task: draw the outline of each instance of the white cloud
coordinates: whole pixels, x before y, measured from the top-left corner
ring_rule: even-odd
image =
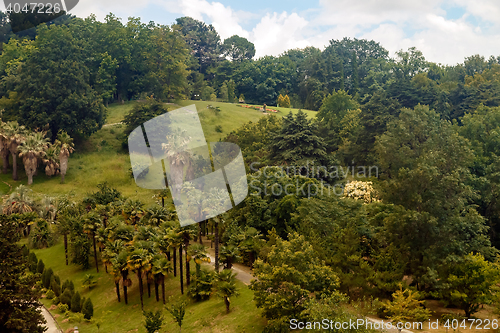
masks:
[[[289,49],[296,48],[303,48],[312,44],[302,36],[301,31],[309,24],[306,20],[295,13],[289,14],[284,12],[280,14],[275,13],[265,15],[252,31],[251,40],[254,44],[256,48],[256,58],[266,55],[277,55]]]

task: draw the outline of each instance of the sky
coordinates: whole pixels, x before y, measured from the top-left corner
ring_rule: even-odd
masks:
[[[290,0],[265,1],[261,0],[244,1],[174,0],[81,0],[71,13],[79,17],[86,17],[93,13],[100,21],[110,12],[123,19],[124,24],[130,16],[140,17],[143,22],[154,21],[161,24],[172,25],[178,17],[189,16],[214,26],[223,40],[235,34],[244,37],[253,42],[256,48],[256,58],[268,55],[276,56],[291,48],[303,48],[307,46],[314,46],[322,49],[329,44],[329,40],[339,40],[345,37],[373,40],[379,43],[393,55],[399,50],[414,47],[422,51],[428,61],[450,65],[463,62],[465,57],[478,54],[487,58],[491,55],[500,56],[500,0],[494,0],[339,0],[300,1]]]

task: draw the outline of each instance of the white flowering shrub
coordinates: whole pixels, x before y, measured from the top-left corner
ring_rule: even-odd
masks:
[[[344,188],[343,197],[351,198],[358,200],[364,200],[365,203],[378,202],[380,201],[377,193],[374,189],[371,181],[366,182],[360,181],[353,181],[346,184]]]

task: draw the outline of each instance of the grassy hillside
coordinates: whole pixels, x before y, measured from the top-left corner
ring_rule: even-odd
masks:
[[[65,331],[77,325],[83,333],[105,333],[146,332],[143,323],[144,319],[140,307],[140,300],[137,276],[131,272],[129,276],[133,281],[128,293],[128,306],[124,303],[122,289],[121,291],[122,301],[118,303],[112,275],[104,273],[104,267],[100,265],[100,272],[96,273],[95,267],[84,272],[79,266],[71,264],[67,267],[64,262],[64,245],[60,242],[49,249],[34,250],[38,258],[43,260],[46,267],[51,267],[56,275],[60,276],[62,282],[68,279],[74,281],[75,289],[79,291],[82,297],[91,298],[94,306],[94,322],[83,321],[79,323],[71,322],[56,309],[51,309],[52,313]],[[181,295],[179,278],[172,275],[166,280],[166,299],[171,296],[173,301],[184,299],[189,302],[181,331],[186,333],[221,332],[230,333],[234,332],[261,333],[265,324],[265,319],[261,318],[253,300],[253,292],[245,285],[237,280],[240,296],[231,298],[231,312],[226,315],[224,301],[214,294],[209,300],[202,302],[194,302]],[[144,288],[144,309],[148,311],[162,309],[166,320],[161,332],[178,332],[178,326],[163,306],[160,293],[160,302],[156,302],[154,294],[154,286],[152,286],[150,299],[147,295],[147,287]],[[82,288],[82,283],[86,274],[93,274],[98,282],[97,286],[89,290]],[[52,302],[46,299],[41,299],[47,308],[51,308]],[[95,322],[101,323],[99,331]]]
[[[77,199],[81,199],[88,193],[96,190],[96,184],[106,181],[127,197],[141,200],[148,204],[153,204],[152,195],[153,191],[140,188],[129,175],[130,161],[127,152],[121,147],[123,136],[123,125],[118,124],[137,102],[127,102],[123,104],[117,103],[109,105],[106,125],[100,130],[95,133],[86,141],[77,145],[75,153],[70,156],[69,167],[66,177],[65,184],[60,184],[60,176],[48,177],[44,174],[42,166],[39,170],[38,175],[34,177],[34,182],[31,188],[36,192],[51,195],[58,195],[72,192]],[[208,142],[213,142],[223,138],[229,133],[249,121],[256,121],[263,116],[261,111],[238,107],[234,104],[215,102],[193,101],[183,101],[176,105],[169,105],[169,109],[195,104],[198,110],[202,126]],[[21,184],[27,185],[27,180],[22,163],[18,164],[19,181],[13,181],[11,174],[0,174],[0,195],[9,193],[14,188]],[[210,105],[219,106],[222,111],[217,115],[206,107]],[[217,124],[222,127],[222,133],[216,131]]]

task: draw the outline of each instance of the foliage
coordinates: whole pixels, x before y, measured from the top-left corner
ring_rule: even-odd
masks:
[[[181,301],[181,302],[174,303],[168,306],[167,305],[167,310],[172,316],[174,320],[178,325],[181,333],[182,324],[185,314],[186,303]]]
[[[93,306],[92,302],[90,298],[87,298],[83,304],[82,309],[82,314],[84,315],[84,319],[89,320],[93,317],[94,313]]]
[[[82,283],[82,287],[87,287],[89,290],[97,285],[97,280],[96,280],[94,275],[92,274],[86,274],[84,278]]]
[[[355,181],[351,181],[345,185],[343,195],[345,197],[355,199],[362,200],[366,203],[376,202],[379,201],[378,198],[377,192],[373,189],[372,182]]]
[[[48,290],[45,296],[46,298],[50,300],[54,299],[55,295],[54,291],[50,290]]]
[[[160,331],[163,324],[164,319],[162,315],[162,311],[160,310],[156,310],[158,311],[144,311],[143,314],[145,318],[144,326],[145,326],[147,333],[154,333]]]
[[[259,258],[254,265],[254,272],[257,279],[252,281],[251,288],[254,292],[254,299],[258,308],[262,309],[264,315],[268,320],[270,332],[275,325],[279,326],[281,322],[286,322],[293,318],[300,320],[300,314],[306,309],[308,300],[314,298],[328,297],[336,294],[339,282],[337,278],[330,267],[326,266],[318,260],[310,244],[300,234],[294,233],[289,236],[289,242],[278,238],[276,244],[271,250],[265,262]]]
[[[206,270],[201,270],[199,274],[194,277],[190,284],[188,291],[189,296],[197,301],[200,301],[208,299],[212,293],[212,289],[214,282],[214,277],[212,272],[204,271]]]
[[[0,256],[2,260],[0,263],[0,285],[2,285],[2,291],[0,294],[0,307],[2,311],[0,315],[0,331],[8,333],[21,332],[34,332],[41,333],[45,331],[45,327],[42,326],[45,322],[39,306],[40,290],[36,283],[40,276],[37,274],[27,274],[27,255],[23,254],[22,247],[17,244],[19,237],[14,223],[4,216],[0,216]]]
[[[74,312],[80,312],[81,310],[81,297],[79,292],[77,290],[73,295],[71,299],[71,311]]]
[[[56,239],[52,231],[50,230],[49,225],[46,220],[42,219],[37,219],[35,222],[29,237],[29,244],[31,248],[37,249],[49,247],[54,244]]]
[[[500,271],[497,263],[491,263],[485,260],[481,254],[474,254],[470,253],[456,262],[450,263],[445,271],[445,276],[440,293],[441,298],[448,304],[452,304],[457,306],[465,312],[465,315],[468,319],[473,314],[478,311],[481,305],[491,303],[495,298],[496,286],[500,277]]]
[[[396,323],[417,322],[424,322],[430,317],[431,311],[427,308],[423,307],[424,303],[421,299],[422,295],[419,293],[406,288],[403,290],[402,284],[400,287],[392,296],[393,300],[382,303],[382,308],[385,315],[396,325]]]

